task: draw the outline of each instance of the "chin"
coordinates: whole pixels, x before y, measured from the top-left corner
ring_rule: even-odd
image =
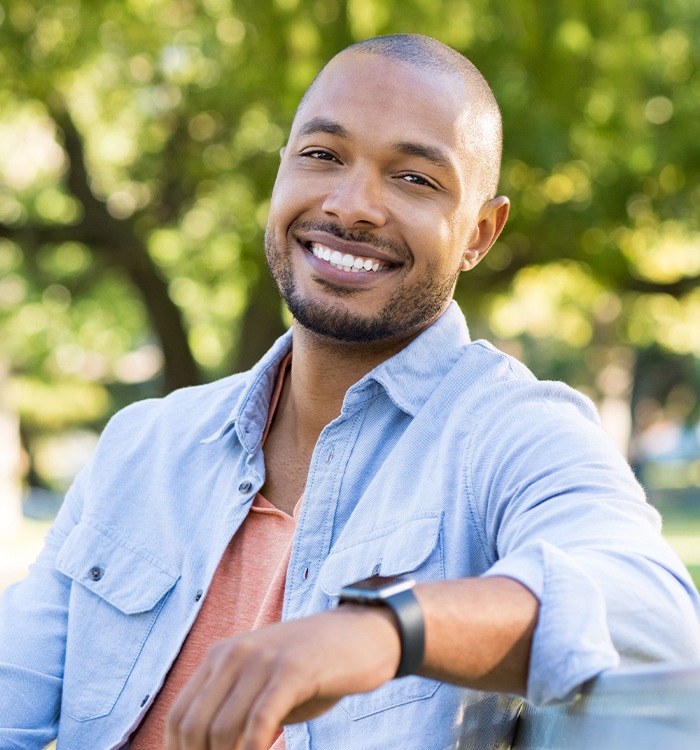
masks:
[[[377,314],[362,314],[349,310],[341,304],[322,304],[299,298],[296,294],[292,294],[285,300],[296,322],[307,330],[325,340],[350,344],[364,344],[394,341],[409,337],[428,326],[437,315],[428,316],[415,314],[416,310],[405,306],[399,311],[396,305],[389,304]]]

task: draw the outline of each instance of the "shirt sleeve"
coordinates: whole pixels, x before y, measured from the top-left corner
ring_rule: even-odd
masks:
[[[588,680],[608,668],[646,662],[682,662],[700,658],[700,599],[687,571],[661,534],[660,515],[648,504],[626,461],[600,426],[589,402],[563,385],[542,383],[509,393],[501,400],[498,413],[492,411],[475,432],[470,475],[472,500],[483,524],[482,541],[495,562],[485,575],[506,576],[520,581],[540,600],[539,617],[532,644],[527,698],[537,705],[567,700]]]
[[[0,600],[0,733],[3,748],[41,749],[56,737],[60,711],[70,590],[70,581],[55,569],[55,558],[69,532],[79,519],[80,477],[66,497],[52,528],[46,537],[44,547],[25,579],[7,588]]]

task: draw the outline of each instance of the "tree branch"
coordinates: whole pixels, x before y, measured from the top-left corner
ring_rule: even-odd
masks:
[[[680,298],[697,289],[700,283],[700,276],[696,276],[683,278],[673,282],[662,283],[639,279],[631,277],[627,285],[628,290],[647,294],[662,293],[670,295],[676,298]]]
[[[117,220],[108,212],[106,204],[95,196],[90,187],[88,170],[85,162],[82,138],[68,112],[59,100],[53,99],[48,109],[64,136],[64,147],[70,165],[66,177],[66,185],[71,194],[79,200],[84,210],[83,218],[76,225],[62,228],[61,235],[64,239],[74,239],[102,252],[108,263],[122,269],[140,293],[155,332],[160,341],[164,357],[164,382],[165,392],[201,381],[200,373],[189,346],[182,313],[169,296],[167,282],[151,258],[145,244],[135,231],[133,218],[128,221]],[[42,228],[46,237],[50,235],[49,228]],[[27,231],[40,231],[35,226]],[[53,237],[59,235],[53,227]]]

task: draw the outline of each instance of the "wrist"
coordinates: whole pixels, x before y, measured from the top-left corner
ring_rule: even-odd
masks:
[[[398,577],[388,577],[374,576],[342,588],[340,595],[340,604],[352,603],[365,609],[380,612],[389,617],[399,637],[400,647],[400,657],[394,677],[402,677],[416,672],[422,666],[425,649],[425,629],[422,610],[413,591],[414,581]]]
[[[394,615],[390,609],[382,607],[368,607],[349,602],[341,602],[336,610],[329,614],[336,614],[354,619],[353,631],[362,638],[368,651],[371,649],[373,662],[377,667],[382,684],[394,678],[401,660],[401,643],[398,624]]]

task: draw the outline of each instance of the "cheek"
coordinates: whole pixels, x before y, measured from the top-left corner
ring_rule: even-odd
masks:
[[[285,215],[285,207],[288,203],[286,196],[286,189],[276,187],[271,197],[268,213],[268,226],[272,226],[280,220]]]
[[[421,233],[422,240],[421,244],[425,249],[426,261],[434,275],[453,275],[461,269],[462,262],[467,245],[467,241],[460,226],[446,221],[433,223]]]
[[[296,188],[296,181],[292,180],[288,173],[281,168],[274,185],[271,196],[270,202],[269,217],[283,216],[287,214],[294,204],[299,192]]]
[[[273,206],[280,213],[285,214],[318,202],[319,198],[319,193],[322,189],[320,185],[320,176],[306,173],[283,165],[280,169],[271,195],[271,210]]]

